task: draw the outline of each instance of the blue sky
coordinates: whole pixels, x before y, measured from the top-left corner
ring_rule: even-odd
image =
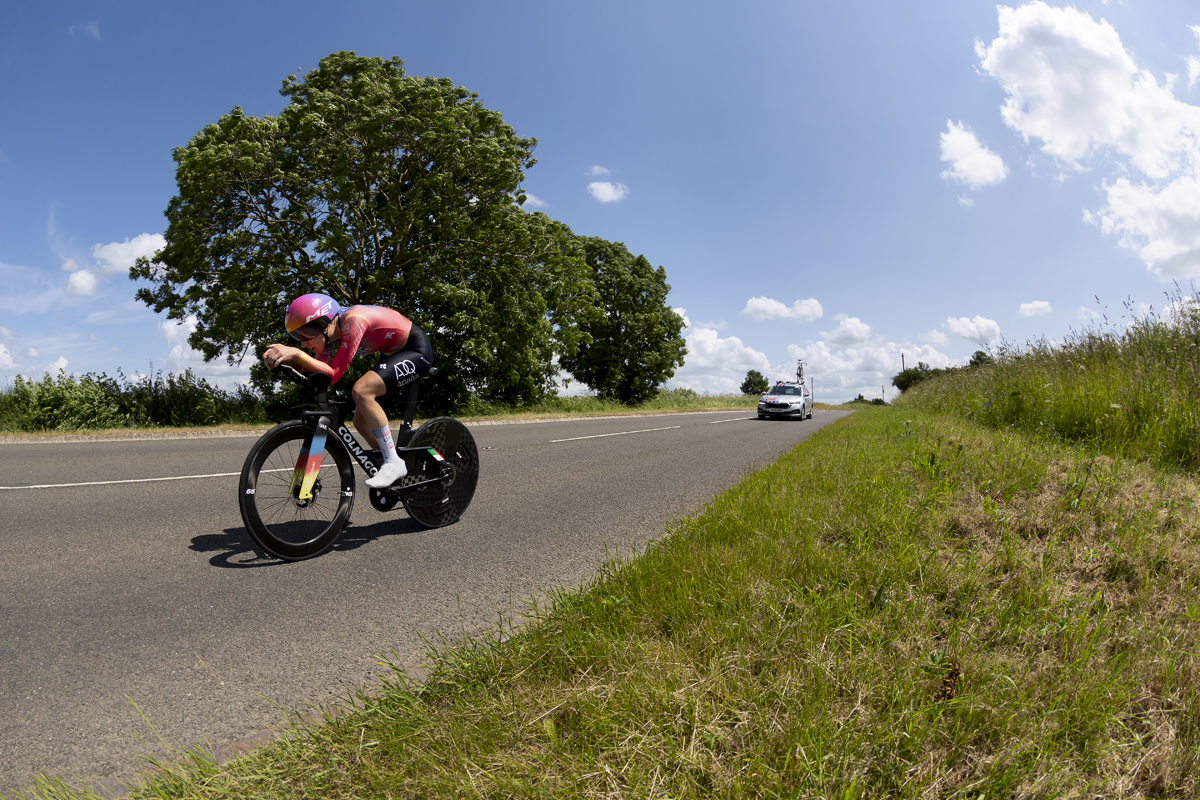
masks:
[[[780,378],[802,357],[821,401],[879,395],[901,363],[959,364],[982,346],[1066,336],[1106,306],[1116,319],[1125,301],[1161,309],[1176,280],[1188,291],[1200,268],[1200,10],[1180,2],[991,3],[640,2],[572,3],[536,2],[215,2],[201,3],[8,3],[0,7],[0,64],[4,113],[0,120],[0,382],[64,368],[72,373],[192,369],[228,388],[245,376],[247,365],[205,364],[185,346],[186,331],[135,302],[125,268],[160,242],[175,181],[170,151],[237,104],[254,116],[281,111],[280,81],[337,50],[404,59],[409,74],[447,77],[478,94],[521,134],[540,140],[525,189],[576,233],[621,241],[667,270],[671,304],[688,319],[689,356],[671,384],[710,392],[733,391],[751,367]]]

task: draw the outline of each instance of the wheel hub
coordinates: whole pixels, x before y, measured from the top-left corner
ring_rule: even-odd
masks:
[[[314,483],[311,490],[311,497],[307,499],[301,499],[300,494],[303,483],[298,483],[292,488],[293,504],[298,508],[305,508],[315,502],[322,488],[320,479],[317,479]]]

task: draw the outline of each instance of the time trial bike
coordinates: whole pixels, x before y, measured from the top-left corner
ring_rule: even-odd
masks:
[[[242,468],[238,490],[241,516],[254,542],[269,555],[287,561],[305,560],[325,552],[337,542],[350,518],[356,495],[355,464],[370,477],[383,465],[381,452],[361,447],[345,421],[353,418],[354,402],[328,399],[329,376],[303,373],[285,365],[273,371],[303,387],[301,404],[268,406],[269,415],[292,417],[264,433],[251,449]],[[414,520],[428,529],[455,523],[470,505],[477,484],[479,465],[478,451],[471,432],[457,419],[436,416],[414,430],[412,426],[419,384],[437,372],[435,367],[423,378],[408,385],[403,421],[394,435],[398,453],[405,461],[408,474],[390,487],[367,491],[372,507],[383,513],[402,505]]]

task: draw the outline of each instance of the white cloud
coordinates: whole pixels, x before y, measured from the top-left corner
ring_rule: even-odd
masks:
[[[230,389],[249,380],[249,364],[233,365],[220,358],[207,363],[201,353],[191,348],[187,342],[188,336],[196,330],[199,321],[194,315],[190,315],[182,322],[174,320],[160,320],[159,329],[169,343],[173,345],[167,358],[170,372],[181,372],[189,368],[199,377],[206,379],[220,387]]]
[[[1017,311],[1017,315],[1023,317],[1035,317],[1047,314],[1052,313],[1052,309],[1050,303],[1046,301],[1031,301],[1033,302],[1022,303]]]
[[[1102,317],[1101,313],[1087,308],[1083,306],[1077,307],[1076,316],[1082,321],[1092,321]]]
[[[602,166],[594,165],[589,170],[588,174],[594,177],[599,176],[606,175],[610,174],[610,170]]]
[[[22,357],[28,358],[35,359],[40,357],[38,350],[34,348],[30,347],[25,350]]]
[[[68,362],[65,357],[60,356],[56,361],[51,364],[48,371],[56,375],[59,371],[64,372],[67,370]]]
[[[66,258],[61,265],[61,269],[65,271],[74,271],[79,269],[79,264],[72,258]]]
[[[14,361],[6,346],[0,343],[0,369],[13,369],[22,367],[22,365]]]
[[[198,318],[194,315],[189,315],[184,321],[170,320],[162,320],[159,324],[160,331],[170,343],[186,347],[188,337],[198,328]]]
[[[949,337],[942,332],[936,329],[921,334],[917,337],[922,340],[928,342],[936,347],[945,347],[949,345],[950,341]]]
[[[98,21],[91,21],[77,26],[73,25],[68,28],[68,35],[75,35],[77,28],[80,33],[88,36],[97,41],[101,40]]]
[[[948,317],[945,326],[955,335],[983,346],[987,346],[999,341],[1001,334],[1000,326],[994,321],[977,315],[973,319],[965,317],[960,318]]]
[[[748,371],[755,369],[768,376],[771,372],[771,365],[766,355],[746,345],[737,337],[721,338],[716,330],[709,328],[693,327],[683,308],[673,309],[684,319],[686,327],[684,332],[687,349],[684,364],[667,383],[670,388],[689,388],[697,392],[713,394],[737,393]]]
[[[1193,87],[1200,78],[1200,59],[1194,56],[1190,56],[1185,58],[1188,69],[1188,85],[1189,89]],[[1188,26],[1199,42],[1200,42],[1200,26]]]
[[[11,342],[15,337],[15,333],[6,327],[0,326],[0,341],[7,342]]]
[[[976,201],[968,195],[959,195],[957,199],[959,204],[965,207],[971,207],[975,205]]]
[[[803,345],[788,345],[788,352],[791,359],[804,361],[807,365],[805,373],[812,383],[815,399],[819,402],[837,403],[852,399],[860,393],[869,398],[880,396],[881,392],[890,400],[899,393],[891,384],[891,378],[900,372],[902,362],[913,365],[922,361],[934,367],[944,367],[953,363],[949,357],[929,345],[916,346],[909,343],[882,342],[836,350],[822,339],[814,343]]]
[[[80,270],[71,273],[67,286],[67,294],[73,296],[87,296],[94,295],[96,291],[97,281],[95,274],[88,270]]]
[[[525,195],[525,200],[524,207],[541,208],[546,208],[549,204],[532,193],[526,192]]]
[[[826,338],[833,345],[839,347],[853,346],[865,344],[870,339],[871,327],[855,317],[850,317],[843,313],[839,313],[833,319],[840,324],[831,332],[820,331],[820,335]]]
[[[820,303],[815,299],[796,300],[790,308],[781,302],[764,296],[758,296],[749,299],[741,313],[749,318],[760,321],[775,319],[790,319],[797,323],[806,323],[823,317],[823,309]]]
[[[950,167],[941,173],[941,177],[964,184],[973,190],[1001,183],[1007,176],[1008,170],[1001,157],[981,144],[971,130],[960,122],[947,121],[947,130],[940,135],[941,160],[949,163]]]
[[[1069,170],[1085,170],[1096,156],[1114,156],[1122,173],[1115,180],[1103,182],[1107,205],[1084,218],[1098,223],[1103,234],[1117,234],[1119,246],[1136,252],[1150,270],[1164,279],[1200,277],[1200,108],[1174,98],[1170,76],[1161,85],[1150,71],[1139,67],[1122,43],[1117,31],[1105,20],[1098,21],[1076,8],[1054,8],[1039,0],[1017,8],[999,7],[999,36],[989,45],[975,43],[981,69],[997,80],[1008,96],[1000,110],[1004,122],[1027,141],[1038,139],[1041,151]]]
[[[628,187],[622,183],[614,183],[606,181],[590,183],[587,188],[590,194],[602,203],[618,202],[624,199],[628,193]]]
[[[61,304],[66,296],[65,289],[52,284],[44,270],[37,270],[26,267],[11,265],[0,262],[0,312],[20,315],[43,312],[54,306]]]
[[[139,257],[151,257],[159,250],[166,246],[166,239],[160,234],[143,233],[131,239],[127,238],[124,242],[114,242],[106,244],[95,244],[90,253],[104,273],[123,273],[128,271]]]

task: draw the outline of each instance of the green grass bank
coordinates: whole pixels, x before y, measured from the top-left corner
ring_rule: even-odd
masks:
[[[1067,442],[1085,443],[1110,455],[1123,455],[1194,472],[1200,469],[1200,305],[1177,292],[1164,315],[1130,313],[1114,323],[1073,333],[1062,342],[1036,341],[1022,347],[1004,346],[995,354],[994,363],[923,382],[906,391],[901,401],[972,419],[989,426],[1016,429]]]
[[[1200,783],[1200,706],[1197,702],[1200,554],[1196,525],[1200,488],[1192,477],[1016,430],[999,430],[911,405],[859,410],[718,497],[633,561],[608,563],[587,587],[555,595],[528,626],[431,654],[432,674],[419,686],[398,674],[377,692],[349,699],[343,713],[299,726],[291,737],[221,765],[196,751],[133,792],[134,798],[591,797],[1196,797]],[[47,778],[30,795],[43,798],[87,797]]]

